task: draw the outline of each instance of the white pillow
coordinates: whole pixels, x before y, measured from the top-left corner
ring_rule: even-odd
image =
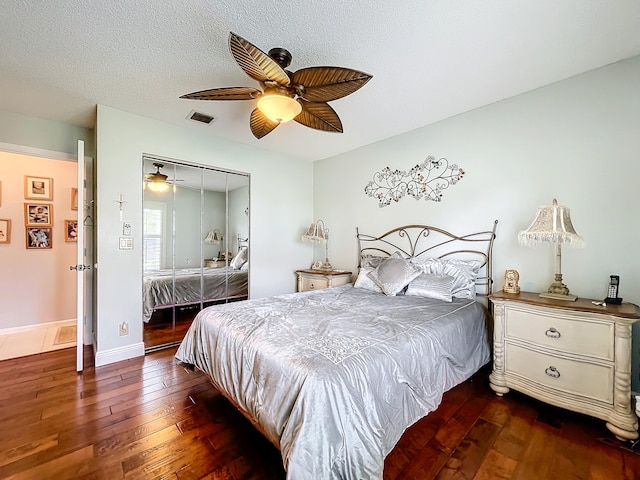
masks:
[[[415,279],[410,282],[406,290],[405,295],[410,296],[417,296],[442,300],[448,302],[452,302],[452,287],[455,279],[449,275],[439,275],[422,273]]]
[[[362,267],[370,267],[374,268],[380,265],[385,259],[390,257],[385,257],[373,255],[363,255],[362,258],[361,263]]]
[[[452,296],[458,298],[463,298],[474,299],[476,296],[476,281],[482,262],[475,260],[443,259],[434,258],[430,258],[425,261],[420,261],[418,258],[411,261],[421,265],[424,273],[440,275],[448,275],[454,278],[452,289]]]
[[[371,267],[361,267],[358,275],[356,280],[354,284],[354,288],[360,288],[380,293],[382,293],[382,289],[367,275],[374,269]]]
[[[396,252],[367,274],[382,290],[386,295],[395,296],[405,288],[408,284],[422,273],[421,269],[407,260],[401,257],[400,253]]]
[[[246,248],[242,248],[238,253],[232,260],[230,264],[230,267],[235,270],[239,270],[246,262],[248,257],[248,249]]]

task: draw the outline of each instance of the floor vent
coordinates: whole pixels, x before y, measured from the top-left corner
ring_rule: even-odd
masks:
[[[187,117],[187,119],[206,124],[210,124],[213,122],[214,118],[215,117],[199,112],[192,110]]]

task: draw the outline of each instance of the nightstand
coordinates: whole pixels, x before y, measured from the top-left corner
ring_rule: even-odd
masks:
[[[490,376],[490,386],[499,396],[507,393],[511,388],[550,404],[605,420],[607,428],[620,440],[632,440],[638,438],[638,420],[631,407],[631,325],[640,319],[640,308],[632,303],[602,306],[594,305],[591,299],[579,299],[575,301],[565,301],[538,297],[536,293],[522,292],[518,294],[499,293],[491,295],[494,323],[493,370]]]
[[[328,271],[308,269],[303,269],[299,270],[296,270],[297,278],[297,291],[300,292],[328,288],[347,284],[351,282],[351,276],[352,272],[340,270],[332,270]]]

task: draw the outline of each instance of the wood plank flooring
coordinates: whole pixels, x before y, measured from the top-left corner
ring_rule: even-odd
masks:
[[[69,349],[0,362],[0,478],[7,479],[251,479],[284,479],[279,452],[263,437],[213,388],[203,374],[186,370],[172,360],[175,347],[139,358],[97,368],[93,367],[90,352],[85,355],[87,369],[79,376],[75,371],[75,350]],[[640,455],[632,450],[632,443],[617,442],[601,421],[550,407],[513,392],[502,398],[496,397],[487,386],[487,371],[483,370],[471,381],[466,382],[446,394],[439,408],[407,430],[385,462],[385,480],[408,479],[527,479],[640,479]]]

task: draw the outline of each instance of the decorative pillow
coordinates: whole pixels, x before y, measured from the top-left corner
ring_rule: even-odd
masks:
[[[375,268],[379,266],[381,262],[385,260],[390,257],[386,257],[371,255],[364,255],[362,258],[361,263],[362,267],[370,267]]]
[[[452,303],[452,288],[454,281],[454,277],[447,275],[439,275],[422,273],[415,279],[410,282],[406,290],[405,295],[410,296],[417,296],[437,299]]]
[[[242,266],[240,269],[240,271],[247,271],[249,268],[249,264],[247,260]]]
[[[401,257],[401,253],[397,252],[379,264],[380,265],[367,274],[382,290],[386,295],[395,296],[408,285],[408,284],[422,273],[421,269],[407,260]]]
[[[445,259],[431,258],[421,263],[423,272],[438,275],[448,275],[454,278],[452,289],[452,296],[458,298],[463,298],[474,299],[476,295],[476,288],[475,284],[482,262],[474,260]]]
[[[230,267],[235,270],[239,270],[246,262],[248,257],[248,249],[246,248],[242,248],[238,253],[232,260],[230,264]]]
[[[375,292],[382,293],[382,289],[367,275],[374,269],[371,267],[361,267],[358,275],[356,280],[354,284],[354,288],[360,288],[373,291]]]

